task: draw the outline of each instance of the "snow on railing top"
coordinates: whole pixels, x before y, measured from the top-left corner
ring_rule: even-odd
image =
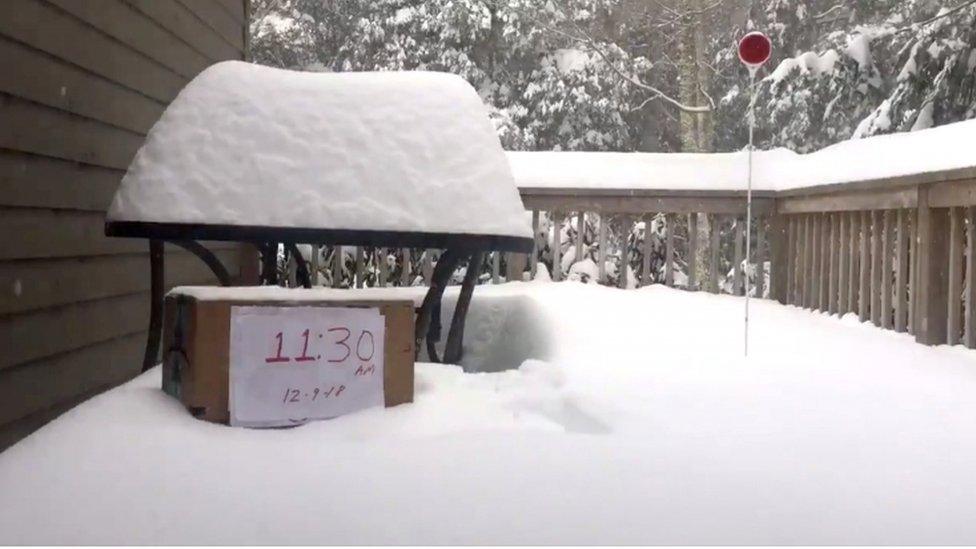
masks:
[[[531,230],[504,154],[484,106],[474,89],[456,75],[422,72],[353,73],[330,74],[293,72],[234,61],[219,63],[205,70],[184,88],[153,127],[126,174],[108,213],[108,220],[165,223],[495,235],[531,238]]]
[[[844,141],[813,153],[803,155],[784,149],[757,152],[754,157],[754,191],[783,191],[818,186],[902,178],[976,167],[976,119],[925,130]],[[745,152],[704,154],[576,152],[509,152],[508,156],[518,188],[617,189],[702,191],[745,191],[748,158]]]

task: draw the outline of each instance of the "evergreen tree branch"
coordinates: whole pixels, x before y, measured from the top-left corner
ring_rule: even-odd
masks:
[[[959,5],[933,17],[927,20],[909,25],[897,30],[892,34],[899,34],[904,32],[917,31],[922,27],[942,18],[952,15],[960,11],[969,6],[976,5],[976,0],[968,0],[963,2]]]
[[[578,34],[574,35],[550,26],[542,25],[552,32],[556,33],[576,42],[584,45],[599,56],[610,69],[626,82],[640,89],[650,92],[652,96],[643,102],[642,107],[652,100],[661,99],[682,111],[692,113],[702,113],[711,112],[714,108],[714,102],[710,105],[696,106],[687,105],[667,94],[655,86],[645,83],[637,77],[623,72],[603,50],[593,38],[581,28],[559,8],[558,9],[565,20],[570,21]]]

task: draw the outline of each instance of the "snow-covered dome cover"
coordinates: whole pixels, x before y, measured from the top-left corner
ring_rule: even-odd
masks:
[[[366,231],[485,235],[531,239],[531,230],[508,163],[481,99],[472,87],[456,75],[429,72],[309,73],[284,70],[229,60],[207,68],[182,90],[152,129],[129,168],[106,216],[110,225],[122,222]]]

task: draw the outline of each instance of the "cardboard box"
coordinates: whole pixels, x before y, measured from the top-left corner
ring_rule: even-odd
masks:
[[[415,344],[414,339],[414,303],[409,300],[343,299],[330,296],[326,299],[315,298],[322,292],[295,289],[285,290],[297,299],[285,299],[280,291],[257,288],[234,288],[220,289],[178,288],[166,296],[163,341],[163,390],[183,403],[193,416],[204,420],[226,424],[230,422],[229,395],[231,308],[237,306],[303,307],[357,307],[378,308],[385,321],[383,388],[385,405],[389,407],[413,401]]]

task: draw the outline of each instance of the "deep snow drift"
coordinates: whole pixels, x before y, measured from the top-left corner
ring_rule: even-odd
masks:
[[[657,288],[627,291],[570,283],[516,283],[477,289],[471,310],[519,302],[535,315],[528,321],[555,343],[517,370],[470,375],[453,366],[418,364],[416,403],[392,409],[375,409],[290,430],[237,430],[196,421],[160,391],[158,370],[81,405],[0,456],[0,542],[5,543],[819,543],[976,543],[976,474],[976,353],[960,348],[919,346],[908,336],[765,301],[753,301],[753,357],[741,358],[742,299]],[[500,335],[489,345],[505,347],[510,339]]]
[[[443,232],[531,237],[531,230],[505,156],[486,109],[476,91],[457,75],[430,72],[304,73],[227,60],[210,67],[193,79],[167,108],[130,165],[107,215],[109,221],[165,222],[387,231]]]

